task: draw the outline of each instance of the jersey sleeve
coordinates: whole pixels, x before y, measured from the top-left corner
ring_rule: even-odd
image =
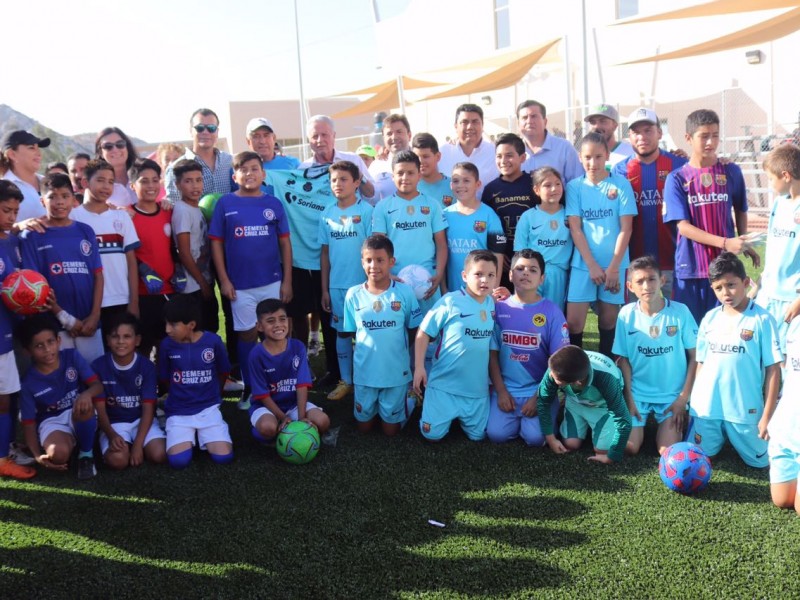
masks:
[[[98,376],[79,352],[73,351],[73,360],[75,367],[78,372],[79,377],[82,382],[87,385],[92,383],[99,378]]]
[[[580,208],[580,195],[582,183],[582,179],[581,178],[570,181],[567,185],[565,213],[567,217],[574,216],[581,217]]]
[[[778,333],[777,325],[772,315],[764,314],[760,319],[761,329],[760,344],[761,348],[762,366],[765,368],[783,361],[783,357],[780,346],[780,337]]]
[[[447,229],[449,226],[444,216],[440,203],[434,200],[431,204],[431,221],[432,231],[434,234]]]
[[[218,335],[214,334],[215,338],[214,342],[215,348],[215,361],[216,369],[218,374],[227,376],[231,370],[231,366],[225,346],[221,339]]]
[[[106,360],[105,355],[99,357],[94,361],[90,365],[93,371],[100,376],[101,380],[105,379],[103,362]],[[95,401],[105,402],[107,395],[105,385],[103,385],[99,393],[94,396],[93,399]]]
[[[615,335],[612,349],[612,353],[621,357],[628,358],[629,354],[624,340],[627,340],[625,318],[628,314],[624,306],[618,316],[615,327]]]
[[[696,359],[697,363],[704,363],[708,349],[708,344],[706,336],[707,319],[708,315],[706,315],[703,319],[698,329],[696,352]]]
[[[307,354],[305,346],[301,342],[297,341],[296,348],[300,361],[297,374],[296,388],[305,387],[312,387],[312,377]]]
[[[222,205],[224,202],[224,198],[220,198],[218,202],[216,203],[208,229],[208,236],[210,239],[223,240],[225,239],[225,213]]]
[[[352,288],[347,291],[344,304],[343,313],[343,321],[342,330],[345,332],[355,332],[356,329],[354,295],[354,288]]]
[[[547,344],[548,352],[549,357],[558,350],[563,347],[570,344],[568,328],[564,314],[555,306],[548,319],[549,327]]]
[[[728,180],[731,186],[731,200],[734,210],[738,212],[747,212],[749,207],[747,200],[747,195],[745,181],[741,169],[737,164],[731,162],[724,166],[727,172]],[[741,235],[747,232],[737,232]]]
[[[36,417],[36,410],[35,401],[31,387],[27,385],[23,378],[20,394],[20,404],[21,422],[24,424],[28,424],[35,423]]]
[[[20,247],[22,258],[22,268],[31,269],[36,271],[42,274],[42,267],[39,263],[38,258],[33,239],[33,232],[24,230],[20,236]]]
[[[620,217],[625,216],[634,216],[638,215],[638,211],[633,190],[628,180],[624,177],[616,177],[614,182],[617,186],[619,190],[619,199],[620,211],[619,213]]]
[[[325,210],[320,216],[318,227],[317,242],[321,245],[329,245],[327,222],[328,214]]]
[[[694,349],[697,347],[698,333],[698,327],[693,315],[691,313],[687,306],[683,305],[681,312],[681,326],[682,330],[681,334],[683,344],[685,349]]]
[[[86,260],[92,270],[93,273],[101,272],[103,268],[99,250],[99,245],[97,239],[97,237],[92,229],[87,225],[83,226],[90,231],[86,232],[86,239],[90,242],[92,249]]]
[[[665,222],[677,221],[690,219],[687,197],[687,193],[683,190],[682,178],[679,171],[677,170],[670,173],[667,177],[664,187],[664,202],[663,209],[664,213],[663,220]]]
[[[622,380],[608,373],[595,371],[595,377],[593,384],[598,385],[601,393],[605,399],[615,424],[616,429],[608,451],[608,457],[616,462],[622,460],[624,452],[632,427],[631,417],[622,393]]]
[[[439,299],[433,307],[429,311],[422,320],[420,327],[422,331],[432,338],[438,337],[449,317],[451,307],[449,299],[446,296]]]
[[[366,237],[372,236],[373,231],[373,222],[374,208],[370,204],[366,202],[362,202],[363,208],[362,217],[364,225],[365,233]]]
[[[408,287],[407,292],[408,303],[409,309],[406,316],[406,325],[407,329],[414,329],[420,326],[422,319],[422,312],[417,299],[413,292]]]
[[[530,214],[533,209],[528,209],[521,215],[516,227],[513,245],[513,250],[516,252],[526,248],[531,248],[529,238],[531,214]]]
[[[286,237],[290,236],[290,229],[288,220],[288,216],[285,209],[283,205],[278,199],[275,208],[276,215],[278,216],[278,233],[279,237]]]
[[[172,212],[171,224],[173,232],[176,236],[182,233],[191,233],[191,220],[187,212],[179,205],[176,204]]]
[[[372,229],[373,233],[377,233],[388,234],[389,230],[388,221],[388,216],[386,210],[387,203],[385,199],[384,201],[380,202],[373,212],[372,223]]]
[[[259,347],[255,347],[248,358],[248,363],[250,375],[250,384],[254,400],[262,400],[270,396],[270,388],[262,361],[263,353]]]
[[[506,250],[507,240],[502,223],[496,212],[490,209],[489,213],[487,229],[487,248],[492,252],[504,254]],[[499,265],[499,270],[502,271],[502,265]]]
[[[124,210],[122,211],[123,217],[122,216],[123,224],[123,248],[125,252],[131,251],[141,246],[139,238],[132,219],[128,213]]]
[[[549,415],[551,405],[557,398],[558,387],[552,377],[549,367],[543,376],[538,389],[537,410],[539,415]],[[541,432],[545,436],[553,434],[553,425],[551,419],[546,418],[539,419]]]
[[[155,366],[148,357],[140,355],[137,359],[142,360],[142,376],[141,399],[143,403],[154,403],[158,400],[157,387],[157,375]]]

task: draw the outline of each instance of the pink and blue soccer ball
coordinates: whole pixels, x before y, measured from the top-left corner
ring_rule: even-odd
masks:
[[[667,448],[661,457],[659,464],[659,473],[663,482],[671,490],[686,495],[690,495],[700,492],[706,488],[712,476],[712,470],[711,461],[700,446],[687,442],[679,442]]]

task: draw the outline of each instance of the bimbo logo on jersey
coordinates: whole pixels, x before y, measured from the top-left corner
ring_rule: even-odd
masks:
[[[502,341],[504,345],[512,346],[517,348],[534,349],[538,349],[541,341],[541,336],[537,333],[532,333],[510,330],[502,331]]]

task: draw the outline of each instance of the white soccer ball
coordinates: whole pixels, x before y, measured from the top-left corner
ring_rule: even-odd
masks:
[[[398,276],[403,282],[411,287],[417,299],[422,300],[431,285],[430,280],[432,274],[426,269],[419,265],[412,264],[405,267],[399,271]]]

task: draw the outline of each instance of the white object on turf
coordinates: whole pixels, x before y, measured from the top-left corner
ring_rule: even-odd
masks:
[[[431,285],[429,279],[433,276],[429,271],[420,265],[412,264],[405,267],[399,271],[398,276],[402,281],[411,287],[417,299],[422,300]]]

